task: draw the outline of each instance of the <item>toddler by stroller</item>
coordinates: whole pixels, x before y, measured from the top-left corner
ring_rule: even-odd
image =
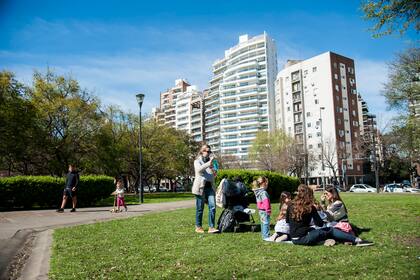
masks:
[[[233,181],[223,178],[217,189],[216,196],[216,205],[224,209],[219,218],[218,223],[218,228],[220,232],[233,232],[250,231],[254,232],[259,230],[260,225],[255,223],[253,215],[256,210],[247,208],[249,204],[247,200],[247,189],[241,181],[237,179]]]

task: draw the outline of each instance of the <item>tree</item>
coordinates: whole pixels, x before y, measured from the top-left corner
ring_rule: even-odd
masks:
[[[287,162],[288,153],[287,155],[288,147],[293,143],[293,139],[291,137],[287,136],[285,132],[281,130],[276,130],[272,132],[266,131],[258,131],[256,137],[251,146],[249,154],[250,159],[256,161],[259,167],[265,170],[272,171],[276,171],[285,173],[288,169]]]
[[[45,76],[39,72],[35,72],[34,77],[34,86],[29,95],[29,99],[36,109],[39,120],[46,137],[44,145],[40,148],[45,167],[51,175],[61,175],[66,169],[69,163],[75,163],[79,166],[95,152],[96,147],[93,140],[95,135],[100,127],[102,118],[99,101],[85,90],[82,90],[76,80],[59,76],[48,70]]]
[[[419,159],[420,149],[420,128],[419,124],[420,120],[419,103],[420,105],[420,48],[412,48],[398,55],[397,59],[390,64],[389,78],[383,93],[389,106],[389,109],[394,109],[399,112],[399,117],[394,120],[392,130],[398,139],[396,142],[401,152],[406,154],[411,164]]]
[[[367,0],[362,5],[362,9],[365,14],[364,18],[367,20],[371,20],[375,22],[374,26],[370,29],[373,33],[373,36],[377,38],[397,32],[402,35],[408,30],[411,25],[414,25],[414,28],[418,33],[420,29],[420,6],[418,0]]]
[[[29,174],[34,171],[35,158],[37,157],[36,150],[37,145],[42,138],[40,127],[38,125],[36,111],[30,101],[26,99],[29,89],[17,81],[11,72],[3,71],[0,74],[0,167],[7,169],[10,177],[12,171],[17,171],[25,174]]]

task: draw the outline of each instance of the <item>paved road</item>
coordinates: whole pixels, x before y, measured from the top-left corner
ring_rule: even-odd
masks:
[[[31,279],[46,279],[46,273],[48,273],[49,263],[45,264],[49,258],[49,250],[51,243],[51,229],[75,225],[94,223],[100,221],[119,219],[137,216],[147,213],[166,211],[184,208],[189,208],[194,206],[194,200],[172,202],[136,205],[129,205],[128,212],[116,213],[111,213],[109,207],[82,208],[71,214],[67,208],[65,213],[58,213],[53,210],[20,211],[4,212],[0,212],[0,279],[5,279],[9,277],[5,272],[10,271],[11,267],[18,273],[22,272],[21,278],[26,279],[25,271],[31,273]],[[31,268],[39,267],[39,260],[44,260],[42,265],[45,266],[39,272],[35,273]],[[39,253],[39,256],[32,256]]]

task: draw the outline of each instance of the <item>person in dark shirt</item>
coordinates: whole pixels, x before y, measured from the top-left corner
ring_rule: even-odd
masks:
[[[79,180],[79,175],[76,169],[76,165],[70,164],[69,167],[68,171],[69,171],[66,178],[66,182],[65,187],[63,191],[63,197],[61,207],[56,211],[60,213],[64,212],[65,204],[66,206],[67,199],[69,196],[72,200],[72,208],[70,212],[75,212],[76,210],[77,198],[77,191]]]
[[[313,191],[307,186],[302,184],[298,188],[298,194],[288,208],[286,214],[286,222],[289,223],[290,229],[290,234],[293,244],[300,245],[315,245],[326,240],[325,245],[334,245],[335,241],[342,242],[348,242],[357,246],[364,246],[373,245],[372,242],[362,240],[359,238],[347,233],[332,227],[323,227],[324,223],[317,211]],[[311,226],[311,220],[317,226],[323,228],[316,229]]]

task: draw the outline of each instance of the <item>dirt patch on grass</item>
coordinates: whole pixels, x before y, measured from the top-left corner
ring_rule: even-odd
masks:
[[[420,248],[420,237],[406,237],[400,238],[402,237],[396,238],[398,237],[394,238],[394,241],[398,243],[398,242],[405,246],[410,247],[415,247]]]

